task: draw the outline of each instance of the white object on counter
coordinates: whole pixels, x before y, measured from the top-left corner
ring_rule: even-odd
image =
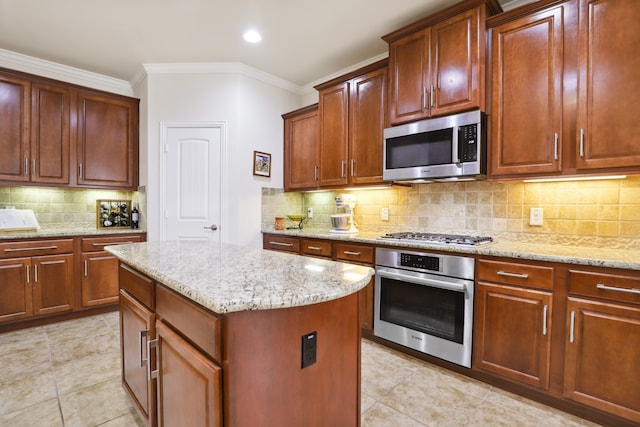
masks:
[[[0,209],[0,231],[7,231],[28,230],[39,229],[41,228],[32,209]]]

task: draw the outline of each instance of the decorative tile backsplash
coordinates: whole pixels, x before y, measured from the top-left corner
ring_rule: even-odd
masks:
[[[68,189],[56,188],[26,187],[11,187],[0,187],[0,209],[11,205],[17,209],[32,209],[42,228],[61,227],[96,228],[96,199],[132,200],[142,204],[143,194],[138,192],[105,190]]]
[[[358,201],[355,210],[355,219],[360,230],[378,232],[405,230],[483,234],[514,240],[573,244],[577,243],[593,246],[626,248],[631,247],[640,249],[640,177],[630,177],[624,180],[575,181],[547,183],[499,182],[481,182],[417,184],[407,187],[396,186],[386,189],[343,192],[356,194]],[[272,226],[274,216],[284,216],[288,214],[306,214],[308,206],[313,208],[314,218],[308,221],[307,227],[330,229],[330,214],[338,212],[333,199],[339,192],[334,191],[299,193],[286,193],[277,189],[263,189],[262,207],[263,230]],[[529,226],[530,208],[543,208],[543,226]],[[389,221],[381,220],[381,208],[389,208]]]

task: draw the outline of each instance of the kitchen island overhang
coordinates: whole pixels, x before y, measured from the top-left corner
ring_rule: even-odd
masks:
[[[173,344],[170,339],[174,333],[194,352],[212,367],[212,387],[203,395],[177,398],[181,413],[187,406],[189,414],[202,414],[195,425],[257,426],[262,425],[360,425],[360,327],[358,319],[358,291],[370,283],[374,270],[367,267],[226,244],[202,242],[152,242],[143,244],[120,245],[106,248],[121,261],[121,299],[136,299],[125,290],[133,272],[154,286],[153,301],[148,309],[153,316],[157,336],[147,338],[159,348],[144,352],[144,343],[136,342],[129,354],[145,353],[140,359],[149,360],[158,378],[148,380],[147,411],[150,424],[170,421],[177,397],[170,392],[176,387],[176,378],[171,378],[171,367],[182,366],[171,360]],[[217,341],[212,347],[221,351],[210,351],[188,332],[191,322],[184,321],[190,312],[197,312],[193,319],[210,319],[213,326],[205,339]],[[127,362],[126,336],[140,336],[140,331],[127,329],[126,304],[121,304],[123,356],[123,386],[132,395],[126,376],[134,362]],[[140,409],[139,396],[132,397]]]

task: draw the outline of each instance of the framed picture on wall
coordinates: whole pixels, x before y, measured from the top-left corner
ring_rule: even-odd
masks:
[[[253,174],[259,176],[270,177],[271,163],[271,154],[257,151],[254,151],[254,159]]]

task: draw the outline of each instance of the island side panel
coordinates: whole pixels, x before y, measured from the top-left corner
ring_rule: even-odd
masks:
[[[358,316],[358,294],[353,294],[336,300],[305,306],[282,309],[227,313],[223,328],[223,377],[225,426],[247,427],[289,425],[351,427],[360,425],[360,330]],[[317,331],[316,363],[301,369],[302,349],[302,336]]]

